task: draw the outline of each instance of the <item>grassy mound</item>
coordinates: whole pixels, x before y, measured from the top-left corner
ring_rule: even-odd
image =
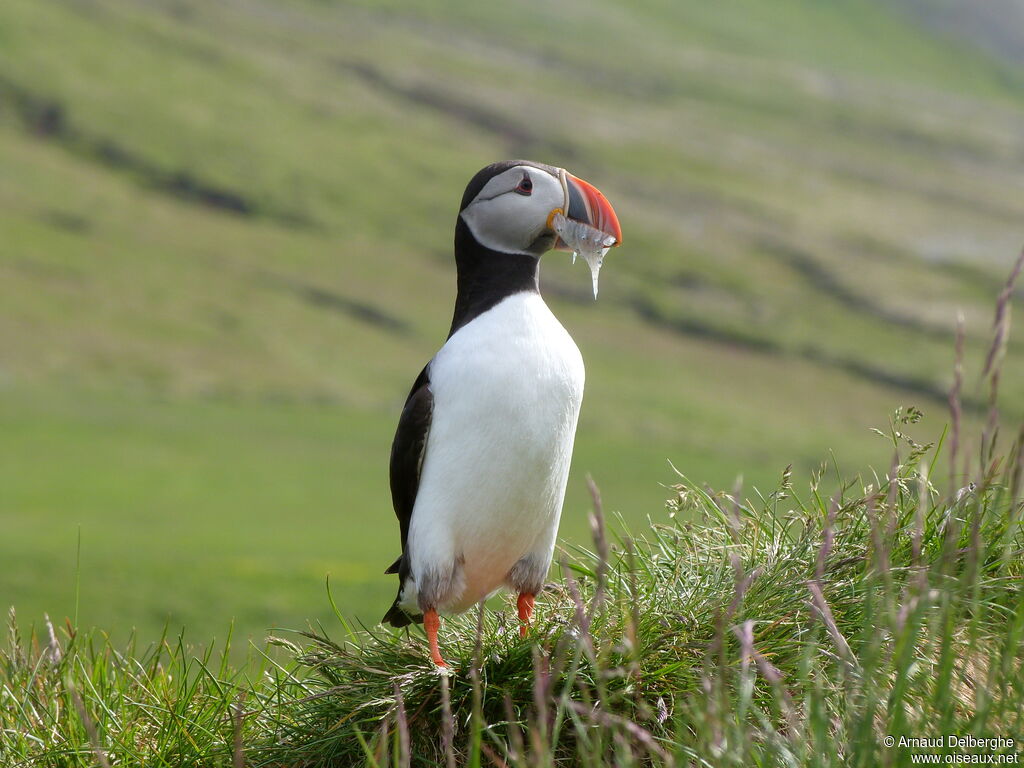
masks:
[[[884,480],[822,498],[816,478],[806,499],[796,498],[788,472],[777,490],[753,505],[732,494],[709,492],[684,480],[676,488],[676,523],[652,526],[647,537],[607,542],[598,516],[596,549],[577,553],[543,601],[543,617],[528,640],[519,640],[513,609],[446,621],[442,632],[457,671],[449,677],[432,671],[423,641],[379,632],[352,632],[342,644],[316,633],[299,659],[312,673],[285,685],[292,700],[284,709],[266,711],[276,741],[266,754],[272,764],[409,764],[483,764],[532,766],[554,764],[723,764],[876,765],[899,760],[881,747],[883,735],[1021,734],[1020,714],[1024,709],[1024,611],[1019,442],[998,476],[992,470],[948,503],[928,480],[927,461],[935,453],[903,434],[917,412],[898,412],[891,439],[907,448]]]
[[[148,652],[117,653],[99,637],[52,636],[25,648],[14,630],[1,662],[4,765],[376,765],[731,764],[868,765],[904,763],[909,751],[883,747],[884,736],[950,734],[1021,737],[1024,700],[1024,537],[1020,528],[1021,441],[949,501],[930,482],[928,468],[937,451],[915,443],[905,433],[918,412],[897,412],[888,437],[902,450],[886,478],[822,496],[823,477],[814,477],[805,499],[796,494],[788,471],[776,491],[753,502],[681,481],[669,506],[675,518],[636,538],[606,536],[599,513],[594,518],[596,547],[575,552],[540,603],[540,618],[527,639],[520,639],[513,610],[484,611],[444,622],[443,644],[456,670],[448,676],[432,670],[422,638],[349,627],[340,641],[312,632],[303,650],[280,638],[276,644],[295,648],[298,665],[266,662],[258,676],[234,673],[211,652],[193,659],[182,644],[165,643]]]

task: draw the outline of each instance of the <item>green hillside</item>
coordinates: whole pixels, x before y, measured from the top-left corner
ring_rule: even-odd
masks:
[[[608,506],[636,526],[662,505],[671,462],[696,483],[772,485],[787,463],[811,469],[833,450],[853,467],[887,464],[886,446],[868,430],[901,403],[921,406],[935,435],[942,429],[956,313],[965,315],[968,361],[976,371],[1000,283],[1020,247],[1024,205],[1024,71],[873,1],[651,2],[397,3],[4,0],[0,13],[0,604],[16,604],[24,622],[74,614],[77,540],[81,532],[80,621],[123,635],[134,625],[150,638],[167,621],[203,638],[234,617],[243,636],[326,616],[325,574],[343,611],[373,623],[390,599],[394,582],[380,573],[398,551],[387,489],[386,457],[397,415],[412,379],[447,333],[454,290],[451,240],[458,201],[468,178],[485,163],[514,155],[562,165],[601,188],[617,208],[626,241],[606,261],[599,302],[590,300],[588,270],[555,253],[546,259],[541,288],[585,355],[588,383],[562,532],[572,541],[585,536],[586,472],[600,483]],[[1003,383],[1006,403],[1024,402],[1022,344],[1012,341]]]

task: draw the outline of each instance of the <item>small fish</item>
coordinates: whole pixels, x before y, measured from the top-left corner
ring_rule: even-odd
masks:
[[[598,294],[598,278],[605,254],[616,241],[614,237],[584,223],[567,218],[559,211],[552,217],[551,226],[568,248],[573,250],[573,264],[579,255],[586,260],[591,270],[592,276],[594,299]]]

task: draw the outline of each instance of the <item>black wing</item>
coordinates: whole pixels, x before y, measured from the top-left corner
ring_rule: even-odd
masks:
[[[424,454],[432,416],[433,402],[427,365],[421,372],[413,385],[402,412],[392,446],[390,462],[390,485],[394,509],[400,524],[402,554],[384,573],[398,573],[400,579],[399,593],[408,575],[409,565],[405,555],[409,528],[419,485]],[[398,598],[382,620],[396,626],[404,626],[413,620],[398,607]]]

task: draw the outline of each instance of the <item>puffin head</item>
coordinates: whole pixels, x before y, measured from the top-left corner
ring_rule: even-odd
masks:
[[[538,257],[550,249],[570,250],[561,242],[551,226],[554,214],[560,212],[568,218],[587,224],[615,238],[615,246],[621,241],[621,230],[616,214],[602,193],[590,184],[557,167],[523,160],[513,160],[492,164],[479,171],[468,184],[462,200],[459,217],[479,244],[498,253],[519,254]]]

